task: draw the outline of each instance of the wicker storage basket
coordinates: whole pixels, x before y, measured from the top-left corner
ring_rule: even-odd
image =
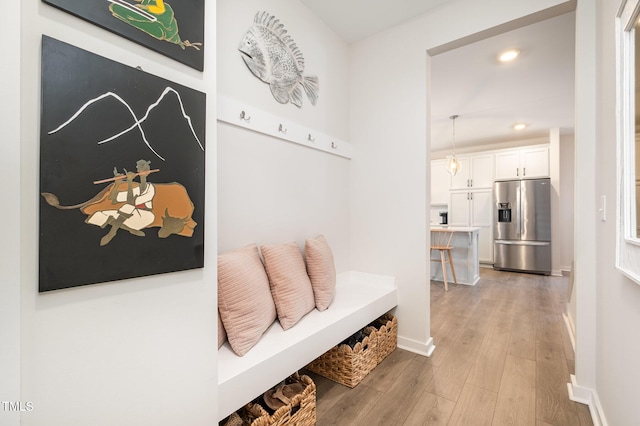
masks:
[[[336,382],[347,386],[351,388],[355,387],[377,365],[377,360],[376,349],[378,338],[375,333],[376,329],[373,327],[366,327],[363,332],[366,336],[362,342],[357,342],[353,349],[349,345],[343,344],[334,347],[306,366],[307,369]]]
[[[287,380],[299,381],[303,383],[305,387],[304,391],[291,399],[290,403],[276,410],[270,418],[270,425],[277,426],[287,425],[294,426],[314,426],[316,423],[316,387],[311,378],[305,375],[299,376],[297,372]]]
[[[382,320],[385,324],[375,330],[375,332],[377,339],[376,353],[377,359],[377,365],[396,349],[397,345],[398,322],[396,317],[388,313],[378,319],[378,321]]]
[[[250,403],[232,414],[226,419],[219,423],[219,426],[271,426],[271,418],[264,408],[258,404]]]
[[[294,381],[303,383],[305,387],[301,393],[294,396],[287,405],[281,407],[270,415],[266,408],[261,405],[262,398],[258,398],[253,402],[249,403],[226,419],[219,423],[219,426],[281,426],[285,425],[292,426],[316,426],[316,388],[315,384],[310,377],[296,373],[286,380],[290,383]]]

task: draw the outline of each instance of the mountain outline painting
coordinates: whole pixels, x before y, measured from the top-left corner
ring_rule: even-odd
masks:
[[[43,0],[43,2],[69,13],[196,69],[203,72],[204,65],[204,0],[81,0]]]
[[[40,145],[40,238],[39,261],[40,291],[44,291],[203,267],[204,253],[205,94],[128,66],[123,65],[43,35],[42,46],[42,103]]]

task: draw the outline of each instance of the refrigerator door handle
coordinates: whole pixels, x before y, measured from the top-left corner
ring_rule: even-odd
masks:
[[[517,205],[516,212],[516,225],[517,235],[521,235],[522,233],[522,222],[521,193],[521,188],[519,185],[516,189],[516,207]]]
[[[508,245],[529,246],[546,246],[550,245],[550,242],[530,241],[525,241],[519,240],[515,241],[507,240],[495,240],[495,244]]]

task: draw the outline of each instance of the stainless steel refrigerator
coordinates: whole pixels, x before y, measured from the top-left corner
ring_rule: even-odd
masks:
[[[551,188],[550,179],[532,179],[495,182],[494,198],[495,202],[494,213],[494,269],[540,273],[549,275],[551,271],[551,224],[550,201]]]

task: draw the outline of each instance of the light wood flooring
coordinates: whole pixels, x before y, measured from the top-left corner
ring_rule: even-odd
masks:
[[[450,285],[446,293],[441,282],[431,282],[431,331],[436,347],[432,357],[428,358],[398,349],[387,358],[353,390],[308,372],[317,385],[317,425],[450,425],[585,426],[593,424],[587,406],[569,401],[566,387],[574,370],[574,356],[562,316],[565,304],[568,279],[564,278],[502,272],[481,268],[481,280],[476,286]]]

